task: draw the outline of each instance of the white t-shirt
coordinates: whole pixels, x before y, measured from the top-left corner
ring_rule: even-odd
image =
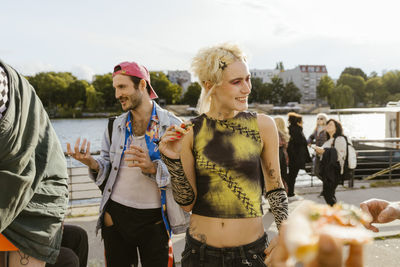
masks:
[[[120,168],[112,191],[111,198],[114,201],[126,206],[141,209],[161,208],[161,201],[159,189],[155,181],[144,175],[139,167],[130,167],[126,166],[131,162],[123,161],[127,155],[128,159],[131,155],[125,153],[121,161]],[[143,148],[147,148],[144,135],[142,136],[136,136],[134,142],[135,145],[139,145]]]

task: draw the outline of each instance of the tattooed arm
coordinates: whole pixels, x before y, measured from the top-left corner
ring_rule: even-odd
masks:
[[[183,138],[177,138],[176,136],[177,128],[173,128],[176,130],[170,131],[168,129],[159,146],[162,157],[162,159],[166,165],[171,176],[171,182],[175,201],[187,212],[191,211],[194,205],[197,191],[195,184],[195,178],[194,159],[192,151],[192,147],[193,131],[183,132]]]
[[[273,119],[268,116],[259,114],[258,119],[259,130],[261,138],[263,144],[263,148],[261,157],[261,161],[265,180],[266,190],[267,192],[278,188],[283,188],[283,184],[281,178],[280,172],[279,157],[279,139],[277,130]]]
[[[264,176],[267,194],[266,195],[276,222],[277,228],[279,229],[282,221],[286,219],[288,215],[288,202],[286,193],[282,181],[280,173],[279,156],[279,139],[277,130],[273,119],[265,115],[258,115],[258,120],[259,130],[263,146],[261,158],[262,167]]]

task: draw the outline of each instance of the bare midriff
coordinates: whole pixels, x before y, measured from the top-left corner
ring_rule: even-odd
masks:
[[[189,234],[195,239],[214,247],[222,248],[225,247],[235,247],[251,243],[263,236],[264,232],[262,221],[262,217],[250,218],[219,218],[209,217],[193,214],[192,213],[190,223]]]

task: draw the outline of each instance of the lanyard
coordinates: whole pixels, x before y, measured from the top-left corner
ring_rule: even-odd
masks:
[[[155,160],[160,159],[160,153],[158,149],[159,133],[158,117],[156,111],[156,107],[154,103],[153,105],[152,114],[146,130],[145,137],[147,149],[151,160]],[[131,136],[133,141],[134,136],[131,117],[133,115],[129,111],[126,123],[126,131],[125,136],[124,147],[122,152],[121,157],[122,158],[127,147],[127,142],[129,137]]]

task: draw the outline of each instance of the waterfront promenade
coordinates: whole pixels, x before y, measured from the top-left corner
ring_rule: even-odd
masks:
[[[365,267],[382,266],[399,266],[400,258],[400,240],[397,235],[400,234],[400,220],[379,226],[380,232],[372,235],[381,240],[375,240],[373,243],[366,246],[365,255]],[[97,217],[93,214],[97,212],[97,207],[91,207],[91,208],[73,209],[74,216],[91,214],[92,216],[72,217],[66,219],[66,223],[81,225],[87,231],[89,236],[89,267],[104,267],[104,254],[103,247],[99,233],[97,237],[95,234],[95,229]],[[338,200],[358,206],[361,201],[371,198],[380,198],[392,201],[400,201],[400,187],[390,187],[370,188],[369,182],[356,181],[353,189],[349,189],[339,185],[336,195]],[[324,199],[318,196],[321,190],[321,183],[314,178],[312,187],[306,181],[310,182],[311,177],[302,172],[299,177],[299,181],[296,185],[296,192],[305,199],[314,201],[320,203],[324,203]],[[270,238],[276,235],[276,228],[272,214],[268,212],[268,202],[264,206],[265,214],[263,217],[263,224]],[[181,253],[184,247],[184,234],[173,235],[173,243],[175,258],[178,266],[180,266]],[[289,209],[292,210],[302,201],[289,202]]]

